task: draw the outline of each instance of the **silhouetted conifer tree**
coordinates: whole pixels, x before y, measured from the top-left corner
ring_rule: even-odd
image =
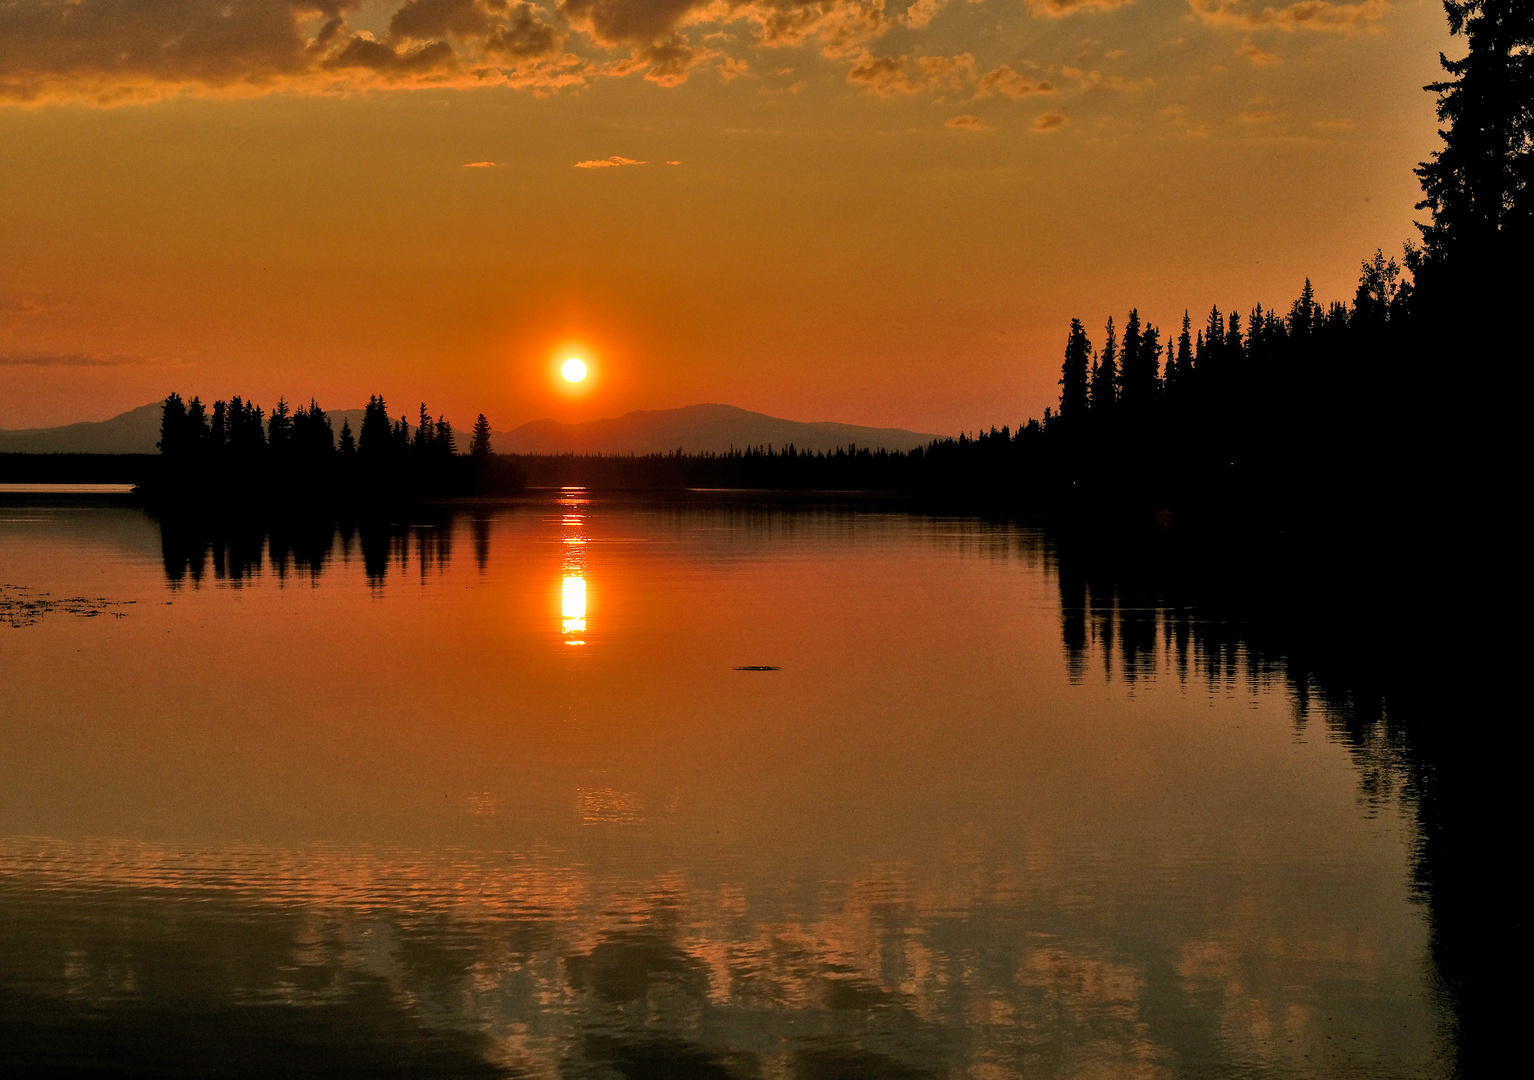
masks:
[[[215,451],[221,451],[226,447],[228,440],[227,409],[227,403],[221,399],[214,403],[210,428],[210,442]]]
[[[274,452],[285,453],[291,448],[292,420],[289,407],[284,398],[280,397],[273,409],[268,424],[268,445]]]
[[[1080,319],[1072,319],[1070,326],[1060,380],[1059,416],[1074,421],[1084,418],[1090,406],[1089,367],[1092,352],[1090,343]]]
[[[1521,259],[1527,281],[1527,244],[1534,239],[1534,72],[1534,5],[1525,0],[1443,0],[1452,35],[1465,35],[1468,51],[1463,59],[1452,61],[1440,54],[1440,62],[1451,78],[1425,87],[1438,95],[1438,117],[1448,125],[1439,131],[1445,145],[1416,169],[1425,196],[1418,208],[1431,210],[1432,222],[1420,227],[1424,241],[1421,258],[1428,269],[1452,268],[1479,276],[1490,271],[1506,273],[1506,267],[1494,268],[1500,254]]]
[[[1152,330],[1142,331],[1138,309],[1132,309],[1125,325],[1120,382],[1122,403],[1128,408],[1140,413],[1150,408],[1155,398],[1157,386],[1159,354],[1159,335]],[[1154,334],[1155,344],[1152,349],[1146,338]]]
[[[1112,317],[1107,320],[1105,342],[1094,371],[1091,389],[1091,407],[1094,412],[1108,413],[1115,402],[1119,379],[1118,364],[1118,349]]]
[[[210,439],[210,434],[205,409],[198,396],[194,396],[187,406],[187,428],[186,435],[189,451],[200,454],[204,452]]]
[[[1169,357],[1166,367],[1165,389],[1169,397],[1176,397],[1181,391],[1182,385],[1192,376],[1193,362],[1193,348],[1191,336],[1191,320],[1188,312],[1185,308],[1175,357]]]
[[[1312,283],[1307,276],[1300,296],[1292,305],[1289,317],[1289,333],[1296,338],[1307,339],[1314,327],[1318,313]]]
[[[388,415],[385,402],[381,395],[371,395],[365,408],[357,452],[369,460],[380,459],[390,451],[392,444],[392,425]]]
[[[482,460],[486,458],[492,453],[490,423],[482,412],[477,418],[474,424],[470,448],[471,457],[477,460]]]
[[[355,455],[357,449],[354,437],[349,424],[349,420],[343,419],[343,424],[339,438],[339,452],[344,456],[349,458]]]
[[[165,400],[162,406],[161,434],[157,446],[165,456],[183,456],[186,451],[186,423],[187,415],[185,403],[178,393],[172,392]]]
[[[419,407],[418,422],[413,441],[413,449],[418,456],[423,457],[427,456],[435,450],[435,425],[426,405],[423,401]]]

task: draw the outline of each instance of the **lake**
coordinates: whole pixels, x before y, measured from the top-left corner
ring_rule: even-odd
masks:
[[[1094,584],[1042,532],[1015,524],[845,507],[639,501],[566,493],[390,521],[229,528],[157,519],[128,504],[31,498],[0,513],[0,1064],[207,1075],[887,1078],[976,1077],[1438,1077],[1453,1073],[1455,1020],[1432,962],[1429,918],[1413,868],[1419,829],[1380,729],[1335,711],[1240,626],[1193,606]]]

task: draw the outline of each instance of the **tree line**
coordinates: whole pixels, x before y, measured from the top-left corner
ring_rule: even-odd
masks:
[[[178,460],[249,459],[269,458],[313,461],[335,455],[379,462],[447,460],[458,452],[456,433],[444,416],[433,417],[423,401],[413,430],[406,416],[391,421],[383,396],[370,395],[357,436],[345,419],[338,435],[328,414],[311,398],[309,405],[294,409],[281,397],[268,417],[261,407],[238,396],[214,402],[210,411],[196,395],[187,401],[174,391],[163,401],[159,450],[165,457]],[[482,412],[473,426],[469,450],[471,458],[486,459],[492,452],[489,422]]]
[[[460,453],[453,425],[422,403],[414,426],[405,415],[391,419],[383,396],[371,395],[356,433],[345,418],[338,433],[329,414],[314,400],[293,409],[283,397],[269,412],[239,396],[215,401],[209,409],[199,398],[171,393],[162,404],[158,468],[138,486],[152,500],[189,506],[212,502],[222,509],[267,507],[274,503],[343,503],[360,500],[371,502],[479,494],[510,494],[522,489],[521,473],[515,462],[494,455],[489,420],[481,413],[473,426],[467,453]]]

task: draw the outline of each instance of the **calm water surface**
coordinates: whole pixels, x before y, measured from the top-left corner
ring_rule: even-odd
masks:
[[[213,537],[121,507],[0,507],[0,1061],[233,1074],[862,1078],[1445,1076],[1452,1051],[1411,884],[1412,817],[1284,681],[1203,633],[1197,617],[1065,588],[1044,539],[1014,526],[877,514],[680,508],[588,499],[577,495],[395,526]]]

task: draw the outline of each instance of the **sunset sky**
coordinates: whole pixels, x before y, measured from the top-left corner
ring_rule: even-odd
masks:
[[[424,399],[463,427],[484,410],[499,429],[544,416],[573,421],[714,400],[787,417],[950,431],[1019,422],[1053,404],[1067,322],[1079,315],[1093,330],[1133,306],[1172,333],[1183,312],[1289,302],[1309,274],[1323,299],[1350,298],[1362,257],[1412,238],[1418,188],[1411,170],[1438,142],[1431,94],[1439,49],[1455,54],[1438,0],[1262,5],[1242,0],[711,0],[385,0],[0,0],[0,429],[101,419],[168,393],[298,399],[349,409],[382,392],[397,415]],[[592,372],[575,394],[556,385],[559,362],[578,354]]]

